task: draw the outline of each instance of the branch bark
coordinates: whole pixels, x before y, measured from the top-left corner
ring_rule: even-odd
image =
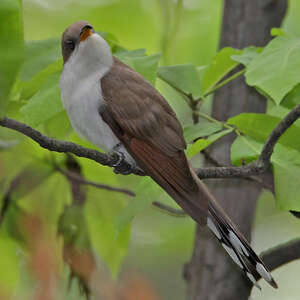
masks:
[[[295,260],[300,259],[300,239],[298,238],[297,238],[286,243],[279,245],[264,252],[263,252],[260,256],[265,263],[271,271],[276,269],[286,264]]]
[[[275,146],[279,139],[298,118],[300,118],[300,104],[299,104],[287,114],[272,132],[266,141],[263,148],[259,159],[245,166],[237,167],[234,166],[222,167],[223,166],[200,168],[195,171],[201,179],[218,178],[251,178],[251,176],[264,174],[269,167],[271,156]],[[51,151],[63,153],[71,153],[79,157],[82,157],[90,159],[104,166],[112,167],[118,161],[118,157],[113,154],[105,154],[93,149],[86,148],[74,143],[65,141],[61,141],[44,135],[35,129],[25,124],[15,120],[6,117],[0,120],[0,126],[8,128],[19,132],[35,141],[42,147]],[[134,174],[142,176],[143,174],[138,172]],[[128,194],[126,189],[122,191]],[[87,184],[87,182],[82,182],[83,184]],[[69,173],[70,176],[73,175]]]
[[[96,150],[83,147],[74,143],[70,142],[61,141],[44,135],[38,131],[27,125],[18,121],[5,117],[0,120],[0,126],[12,129],[19,132],[35,141],[42,147],[51,151],[59,152],[64,153],[72,153],[80,157],[84,157],[95,161],[102,165],[112,167],[119,159],[117,155],[111,154],[104,154]],[[136,171],[135,175],[140,175],[140,173]]]

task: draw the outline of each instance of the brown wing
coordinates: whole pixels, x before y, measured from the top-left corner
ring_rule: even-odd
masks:
[[[134,137],[152,142],[168,155],[172,156],[176,154],[178,150],[185,150],[186,144],[183,135],[182,128],[174,112],[167,102],[151,84],[139,74],[115,58],[115,63],[111,70],[102,80],[102,91],[107,104],[107,108],[112,114],[119,125],[124,131]]]
[[[145,79],[139,74],[115,58],[115,62],[109,73],[102,78],[101,83],[102,92],[106,105],[104,109],[101,113],[103,119],[108,124],[143,170],[148,174],[161,186],[199,223],[204,223],[207,204],[205,199],[199,199],[199,187],[192,174],[184,152],[186,145],[183,135],[183,130],[174,112],[162,95]]]

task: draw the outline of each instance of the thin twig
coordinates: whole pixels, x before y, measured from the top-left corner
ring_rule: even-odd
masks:
[[[225,85],[238,77],[242,75],[246,72],[246,68],[243,69],[237,72],[231,76],[226,79],[222,81],[218,84],[214,86],[203,95],[204,98],[208,96],[216,91]]]
[[[160,202],[154,201],[152,204],[152,205],[160,210],[169,214],[176,217],[186,217],[187,215],[183,210],[174,208],[164,204]]]
[[[56,169],[61,173],[70,179],[74,180],[75,181],[79,184],[83,185],[87,185],[95,187],[99,189],[102,189],[110,191],[122,193],[131,197],[135,197],[136,195],[134,192],[128,189],[123,188],[113,187],[108,185],[97,183],[93,181],[87,180],[82,177],[79,176],[73,172],[68,171],[58,167]]]
[[[222,122],[214,118],[209,115],[206,114],[199,111],[198,111],[196,112],[195,112],[198,116],[211,122],[222,126],[225,128],[230,129],[235,129],[234,127],[224,122]]]
[[[71,142],[61,141],[44,135],[38,131],[25,124],[10,118],[5,117],[0,120],[0,126],[12,129],[21,133],[27,136],[36,142],[42,147],[51,151],[63,153],[72,153],[80,157],[84,157],[95,161],[102,165],[112,167],[119,159],[117,155],[113,153],[111,154],[105,154],[93,149],[86,148],[79,145]],[[137,175],[141,175],[138,170],[132,172]]]
[[[79,183],[71,177],[67,176],[66,177],[71,189],[72,199],[72,206],[78,206],[76,205],[82,206],[84,205],[87,199],[87,194],[85,189],[83,189],[81,184],[77,184]],[[68,153],[66,153],[66,158],[65,163],[67,170],[67,172],[71,172],[78,178],[83,178],[82,173],[82,169],[80,164],[76,157],[71,155]],[[55,160],[54,162],[54,167],[55,165]]]
[[[271,156],[273,152],[275,146],[278,141],[283,134],[300,116],[300,104],[299,104],[291,110],[279,123],[275,128],[267,139],[262,150],[259,160],[264,166],[266,168],[268,168],[270,163]]]
[[[95,188],[107,190],[109,191],[122,193],[127,195],[131,197],[135,197],[136,195],[134,192],[128,189],[114,187],[107,185],[88,180],[84,179],[84,178],[79,176],[73,172],[65,170],[57,166],[56,165],[56,169],[61,173],[67,177],[67,178],[77,182],[80,185],[87,185],[95,187]],[[182,210],[174,208],[164,204],[157,201],[154,201],[152,204],[153,207],[157,208],[161,211],[170,215],[177,217],[183,217],[187,216],[185,212]]]
[[[264,188],[265,188],[273,192],[273,186],[265,182],[260,178],[256,176],[252,176],[248,177],[240,178],[243,179],[258,183],[259,184]],[[204,149],[201,153],[205,156],[206,160],[216,167],[224,167],[224,165],[223,165],[208,153],[207,149]]]

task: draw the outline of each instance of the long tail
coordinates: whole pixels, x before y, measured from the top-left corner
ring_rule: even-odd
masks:
[[[260,287],[257,282],[260,277],[264,278],[269,284],[275,288],[278,287],[276,283],[268,270],[264,264],[261,260],[253,250],[249,244],[243,236],[235,227],[229,218],[218,204],[214,201],[210,201],[209,205],[207,223],[208,226],[237,265],[241,267],[247,276],[252,282],[254,285],[260,289]]]
[[[177,155],[169,156],[155,146],[147,142],[140,139],[130,138],[130,153],[137,162],[140,167],[149,175],[197,222],[201,225],[205,224],[207,212],[207,225],[213,232],[234,261],[242,268],[250,280],[258,287],[257,281],[261,276],[271,285],[277,289],[277,285],[269,272],[262,262],[252,249],[244,237],[238,231],[223,211],[218,205],[203,182],[199,179],[195,172],[188,162],[183,151],[179,151]],[[195,190],[195,183],[199,186]],[[207,203],[208,205],[208,214],[207,211]]]

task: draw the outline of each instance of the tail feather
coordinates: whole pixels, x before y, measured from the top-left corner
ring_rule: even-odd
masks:
[[[210,229],[221,243],[223,247],[233,260],[237,264],[241,267],[247,276],[252,282],[256,287],[260,288],[257,281],[260,277],[264,278],[269,284],[275,288],[277,288],[277,285],[270,273],[264,264],[261,260],[253,250],[242,234],[238,231],[222,209],[218,205],[217,203],[210,201],[209,206],[208,220],[207,224]]]
[[[252,272],[241,254],[235,247],[233,247],[231,242],[228,238],[228,235],[222,228],[219,224],[212,221],[213,218],[209,213],[208,218],[208,226],[213,232],[221,243],[226,252],[227,252],[232,259],[245,273],[255,286],[261,289],[257,282],[256,278],[252,275],[253,271],[252,269]]]

